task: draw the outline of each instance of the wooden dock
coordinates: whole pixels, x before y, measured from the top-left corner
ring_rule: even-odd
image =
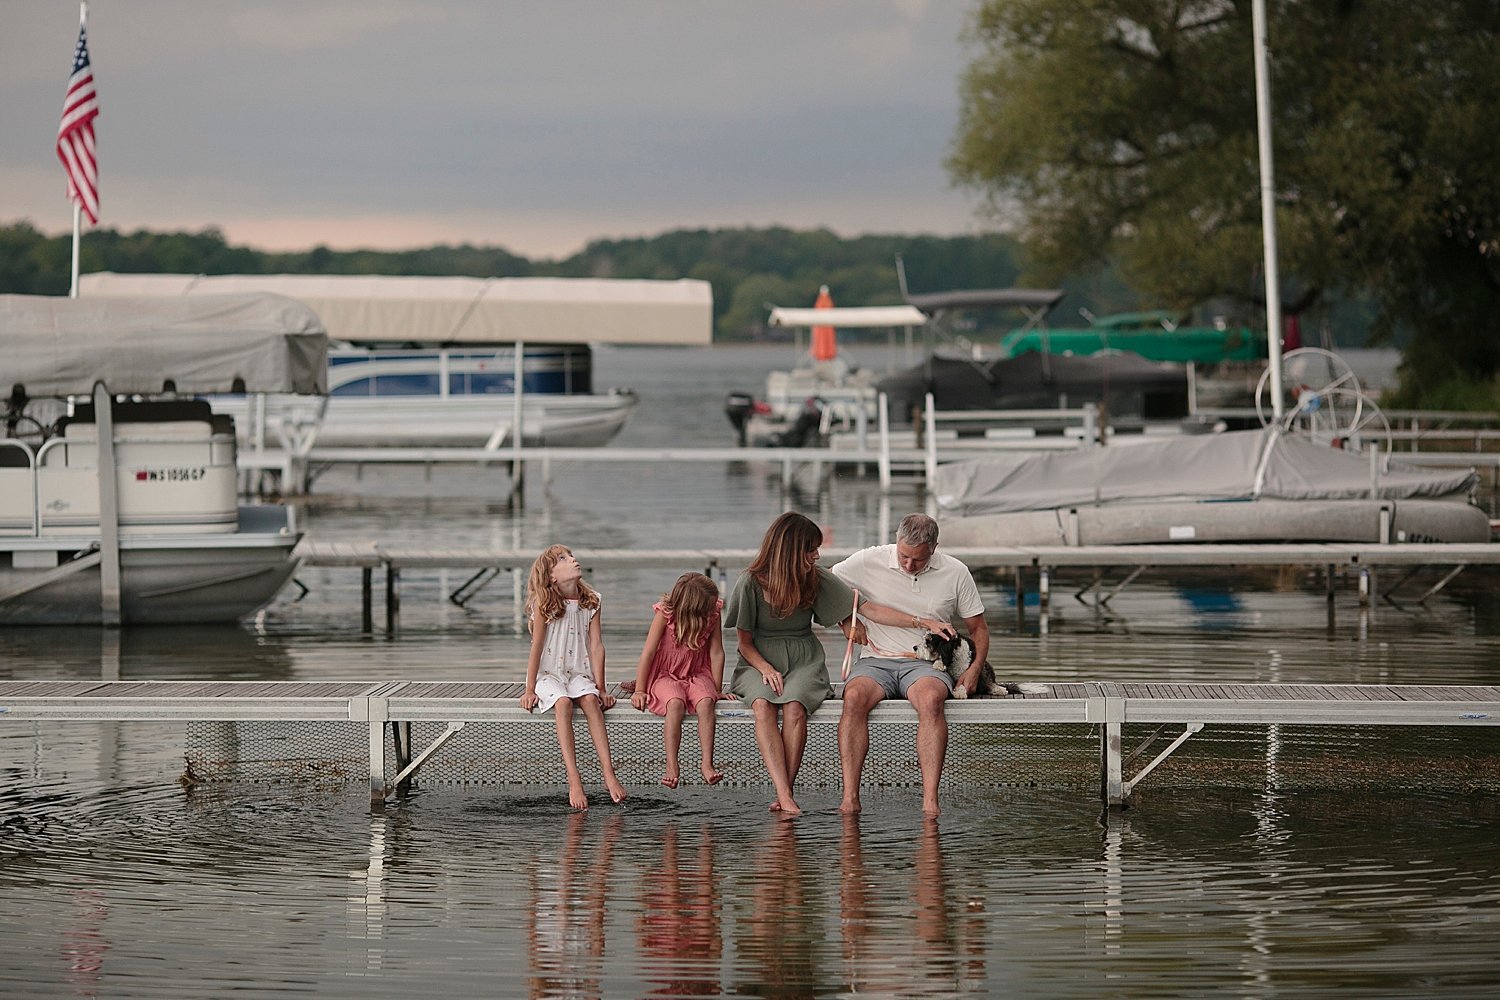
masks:
[[[942,551],[964,562],[971,570],[1011,570],[1019,611],[1031,580],[1035,580],[1043,619],[1048,614],[1052,579],[1058,569],[1088,568],[1100,571],[1125,571],[1126,579],[1113,587],[1104,602],[1147,569],[1314,566],[1326,570],[1331,601],[1334,574],[1346,570],[1357,575],[1360,603],[1367,606],[1377,598],[1377,570],[1403,570],[1408,576],[1424,567],[1444,567],[1445,576],[1416,600],[1426,600],[1469,566],[1500,566],[1500,543],[1427,544],[1423,543],[1328,543],[1324,544],[1209,544],[969,548],[944,546]],[[432,569],[470,570],[473,575],[449,597],[460,604],[501,571],[510,570],[515,607],[519,608],[520,576],[536,557],[536,551],[403,545],[370,539],[335,541],[304,540],[295,552],[304,566],[359,568],[362,572],[362,610],[366,630],[373,628],[373,572],[384,571],[386,630],[394,632],[398,625],[401,571]],[[578,549],[574,552],[587,571],[608,568],[653,568],[702,571],[711,576],[734,573],[750,563],[757,550],[749,548],[695,549]],[[823,563],[829,566],[855,551],[851,548],[824,547]]]
[[[946,782],[985,784],[985,774],[1005,771],[1007,741],[1022,729],[1053,728],[1097,748],[1097,775],[1103,804],[1124,807],[1139,783],[1193,736],[1208,728],[1234,725],[1336,727],[1438,727],[1456,731],[1500,727],[1500,686],[1116,683],[1081,681],[1040,685],[1040,694],[949,701],[950,761]],[[520,709],[520,683],[395,681],[366,682],[66,681],[0,681],[0,725],[40,721],[123,721],[251,723],[276,722],[343,726],[367,745],[371,809],[379,809],[470,724],[490,725],[504,735],[499,749],[482,763],[492,781],[513,765],[534,764],[540,776],[517,780],[557,782],[558,764],[553,718]],[[886,766],[913,771],[916,718],[906,701],[884,702],[871,714],[871,783],[897,783],[881,777]],[[660,718],[634,710],[624,699],[607,714],[617,762],[633,754],[660,768]],[[738,702],[723,702],[719,711],[720,747],[739,741],[745,774],[760,775],[749,710]],[[834,697],[811,716],[808,757],[837,761],[835,732],[842,705]],[[1127,777],[1126,767],[1143,758],[1166,727],[1181,727],[1152,759]],[[1157,729],[1134,750],[1124,747],[1125,727]],[[427,744],[416,749],[413,732]]]

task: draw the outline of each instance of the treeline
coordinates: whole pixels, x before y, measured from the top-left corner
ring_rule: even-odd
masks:
[[[220,231],[210,228],[197,232],[90,230],[81,241],[81,272],[228,274],[343,274],[600,277],[707,280],[714,288],[716,336],[725,340],[764,337],[769,304],[804,307],[813,303],[820,285],[828,284],[838,305],[881,305],[901,302],[894,258],[902,256],[912,292],[1010,286],[1021,283],[1025,265],[1023,249],[1007,235],[937,236],[872,235],[844,239],[826,230],[799,231],[784,228],[671,231],[651,238],[597,241],[563,260],[531,260],[498,247],[442,246],[400,251],[314,249],[278,254],[229,244]],[[71,236],[45,236],[26,221],[0,227],[0,292],[59,295],[69,290]],[[1077,324],[1080,307],[1099,313],[1138,308],[1134,295],[1107,272],[1064,283],[1070,294],[1051,315],[1053,324]],[[1018,325],[1018,316],[993,319],[1000,326]]]

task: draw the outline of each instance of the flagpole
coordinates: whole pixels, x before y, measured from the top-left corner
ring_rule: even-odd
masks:
[[[1263,233],[1263,248],[1271,403],[1273,418],[1278,424],[1283,416],[1282,351],[1281,337],[1282,315],[1279,282],[1272,141],[1270,75],[1267,40],[1266,0],[1252,0],[1252,24],[1257,116],[1257,129]]]
[[[73,201],[73,220],[71,266],[70,298],[77,298],[79,289],[80,254],[81,232],[81,205],[79,201]],[[87,9],[87,0],[80,0],[80,27],[81,31],[86,27]]]

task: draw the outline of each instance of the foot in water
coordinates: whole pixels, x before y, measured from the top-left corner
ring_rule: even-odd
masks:
[[[628,795],[624,788],[617,779],[613,779],[606,780],[606,786],[613,802],[617,804],[622,802],[627,799]]]

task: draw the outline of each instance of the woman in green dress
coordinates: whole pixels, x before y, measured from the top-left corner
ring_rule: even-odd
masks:
[[[808,717],[832,692],[823,646],[811,629],[814,622],[825,627],[838,625],[846,636],[858,626],[852,615],[854,596],[849,586],[818,564],[823,531],[805,515],[789,511],[778,516],[767,530],[755,559],[737,581],[723,615],[724,626],[737,629],[739,657],[729,689],[752,708],[757,742],[777,796],[770,810],[793,816],[801,811],[792,794],[806,742]],[[862,600],[859,613],[883,624],[912,627],[918,620],[912,615]]]

